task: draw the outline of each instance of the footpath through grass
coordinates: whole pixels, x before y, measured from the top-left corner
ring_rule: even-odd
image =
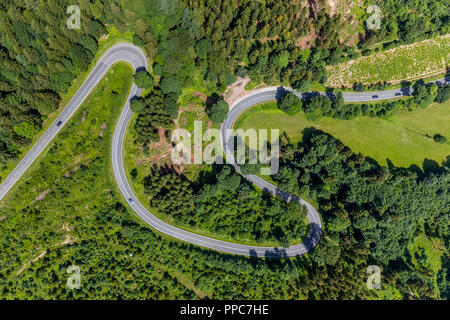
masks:
[[[414,164],[422,167],[425,159],[430,159],[440,163],[450,156],[450,143],[439,144],[426,135],[432,136],[438,133],[450,139],[450,101],[443,104],[433,104],[424,109],[408,112],[397,113],[386,119],[364,117],[360,117],[353,120],[341,120],[330,118],[323,118],[316,122],[308,121],[302,112],[293,116],[289,116],[278,109],[275,102],[271,102],[256,106],[248,110],[237,119],[234,128],[251,129],[279,129],[280,133],[284,131],[293,142],[300,141],[302,137],[302,130],[307,127],[315,127],[329,133],[341,141],[355,152],[360,152],[366,156],[373,158],[381,164],[386,165],[388,158],[396,166],[408,167]]]
[[[344,86],[349,87],[356,83],[370,84],[381,82],[398,83],[403,80],[414,80],[431,76],[445,73],[449,63],[450,49],[450,35],[439,37],[408,45],[401,46],[344,63],[327,67],[328,77],[326,86],[337,88]]]

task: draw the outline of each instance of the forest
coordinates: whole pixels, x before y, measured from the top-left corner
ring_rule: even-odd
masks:
[[[122,204],[107,173],[108,165],[104,157],[94,156],[95,161],[84,166],[56,185],[35,171],[35,176],[44,188],[57,186],[39,204],[38,212],[29,202],[36,194],[22,192],[17,196],[24,199],[15,205],[19,213],[10,214],[11,210],[0,211],[9,217],[0,224],[2,252],[7,259],[2,259],[0,278],[1,296],[5,298],[90,299],[192,299],[205,298],[228,299],[370,299],[382,297],[392,299],[449,299],[448,251],[442,251],[440,258],[443,266],[436,271],[427,252],[420,250],[412,251],[408,245],[414,237],[424,234],[444,242],[441,246],[448,247],[449,164],[429,166],[423,171],[417,168],[382,167],[372,160],[350,150],[328,134],[310,128],[304,131],[305,138],[301,144],[294,145],[285,140],[282,146],[282,167],[275,179],[284,190],[316,199],[325,224],[324,237],[312,254],[291,259],[262,259],[227,255],[177,241],[155,233],[137,219],[129,209]],[[75,228],[69,233],[78,239],[69,245],[48,247],[45,256],[29,266],[21,276],[12,276],[23,262],[23,249],[33,243],[61,238],[60,232],[48,232],[52,224],[39,224],[41,220],[50,221],[55,218],[41,213],[59,206],[60,201],[64,201],[61,214],[64,219],[53,221],[53,225],[67,222]],[[382,267],[382,291],[370,290],[366,287],[366,268],[370,263]],[[67,279],[66,268],[72,264],[80,265],[83,273],[82,290],[68,290],[65,284]],[[108,153],[108,138],[112,131],[108,130],[104,139],[97,140],[99,153]],[[95,199],[89,198],[90,207],[86,208],[86,196],[68,196],[82,186],[84,194],[96,194]],[[19,237],[18,232],[8,232],[11,219],[27,220],[13,227],[27,235]],[[40,238],[36,238],[25,227],[32,222],[38,224]],[[90,145],[89,135],[84,135],[77,155]],[[167,185],[178,179],[173,173],[164,178]],[[47,161],[54,161],[64,154],[56,150]],[[237,180],[235,174],[224,168],[230,180]],[[169,194],[166,199],[171,206],[178,205],[170,200],[174,196]],[[60,141],[59,148],[70,145],[70,141]],[[218,181],[211,181],[208,186],[217,186]],[[72,125],[70,130],[78,130],[78,125]],[[78,123],[82,117],[81,112],[76,119]],[[219,216],[215,210],[210,217]],[[93,111],[88,117],[98,116]],[[74,135],[67,134],[65,140]],[[226,185],[239,183],[230,181]],[[212,201],[221,200],[216,196]]]
[[[87,70],[97,51],[97,40],[103,35],[107,33],[105,26],[107,22],[111,23],[115,20],[113,12],[115,6],[103,6],[103,2],[97,2],[92,6],[98,11],[82,15],[82,22],[85,27],[83,32],[78,33],[68,29],[62,22],[67,18],[65,11],[69,1],[45,1],[41,2],[25,1],[20,4],[15,1],[5,0],[0,5],[0,137],[0,165],[4,165],[9,160],[16,158],[20,153],[19,148],[30,144],[31,140],[42,128],[43,121],[58,108],[61,96],[69,87],[76,76],[81,72]],[[99,12],[103,12],[101,21],[97,20]]]
[[[250,241],[262,245],[271,243],[277,246],[287,247],[291,244],[299,243],[306,235],[307,228],[306,221],[306,209],[296,202],[286,202],[270,195],[257,190],[247,181],[237,174],[231,166],[219,166],[197,181],[191,182],[182,175],[178,174],[171,168],[156,168],[143,180],[146,195],[150,197],[150,206],[160,213],[167,217],[171,217],[176,224],[194,229],[198,232],[208,231],[217,236],[228,236],[224,239],[238,240],[242,242]]]
[[[228,255],[194,246],[160,235],[138,220],[120,197],[109,169],[109,145],[115,116],[119,111],[126,94],[120,86],[106,91],[112,111],[106,117],[104,109],[87,111],[86,127],[71,125],[54,145],[13,197],[18,201],[0,205],[0,298],[5,299],[185,299],[189,298],[246,299],[352,299],[386,298],[448,299],[450,295],[448,247],[450,164],[425,160],[423,168],[384,167],[361,154],[355,154],[332,136],[311,128],[305,130],[303,142],[293,145],[287,139],[282,144],[281,169],[273,178],[280,188],[315,201],[324,221],[325,237],[311,254],[291,259],[258,259]],[[301,1],[173,0],[129,1],[101,0],[79,0],[82,29],[73,31],[66,27],[68,0],[20,1],[2,0],[0,4],[0,166],[19,159],[22,148],[29,146],[51,116],[57,111],[75,79],[88,70],[98,54],[98,43],[114,27],[121,33],[132,32],[134,44],[143,47],[151,63],[147,72],[136,73],[134,80],[146,93],[132,102],[132,110],[137,114],[141,145],[157,138],[157,126],[170,127],[180,108],[179,97],[185,88],[206,83],[212,96],[220,96],[237,78],[249,76],[254,83],[287,84],[300,91],[306,91],[314,84],[323,84],[328,80],[325,67],[373,53],[372,45],[381,43],[384,49],[448,33],[448,1],[387,0],[379,2],[384,21],[380,31],[370,31],[365,25],[366,14],[359,17],[362,30],[353,44],[342,40],[337,30],[344,30],[352,23],[339,13],[332,15],[321,9],[325,1],[309,1],[318,6],[305,6]],[[211,176],[192,182],[170,168],[159,167],[150,172],[144,181],[150,205],[176,222],[234,239],[285,245],[299,240],[306,231],[303,208],[268,196],[255,189],[228,167],[215,168]],[[418,84],[415,95],[400,102],[355,106],[319,97],[287,111],[292,113],[299,109],[346,119],[361,114],[380,116],[394,110],[419,108],[433,101],[441,102],[448,100],[449,88]],[[436,268],[422,247],[413,251],[414,240],[422,236],[444,244]],[[366,267],[371,264],[381,265],[383,272],[382,292],[374,292],[366,288]],[[68,290],[66,268],[73,264],[82,265],[84,280],[82,290]],[[223,119],[223,102],[213,101],[214,119]],[[311,34],[317,35],[310,46],[298,46],[298,39]],[[43,250],[47,252],[18,275],[18,270]],[[97,131],[103,119],[108,130],[100,138]],[[67,228],[74,238],[64,239],[60,233]],[[43,200],[35,200],[45,190],[50,190]],[[80,113],[75,120],[81,123],[84,116]],[[85,162],[73,164],[77,156]],[[92,136],[86,135],[89,128],[96,133]],[[61,168],[68,169],[66,174],[59,175]],[[70,141],[69,133],[80,139]],[[122,81],[130,76],[124,71]]]

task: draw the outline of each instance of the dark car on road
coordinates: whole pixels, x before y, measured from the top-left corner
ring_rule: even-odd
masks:
[[[380,97],[377,95],[373,95],[372,97],[373,99],[377,99]]]
[[[58,121],[57,126],[58,127],[60,127],[62,123],[62,121]]]

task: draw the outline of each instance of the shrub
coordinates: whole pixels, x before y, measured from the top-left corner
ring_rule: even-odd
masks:
[[[438,143],[441,143],[442,144],[447,142],[447,138],[446,137],[439,134],[435,134],[433,137],[434,141]]]
[[[130,107],[132,111],[136,113],[140,113],[144,111],[146,106],[145,101],[143,98],[139,97],[137,98],[132,100],[130,104]]]
[[[225,101],[221,100],[219,100],[216,104],[212,105],[213,106],[209,109],[208,114],[209,118],[215,123],[220,123],[224,121],[228,113],[229,109],[228,105]]]
[[[444,87],[440,87],[438,90],[437,95],[435,99],[435,101],[439,103],[443,103],[447,101],[450,97],[450,86],[446,85]]]
[[[279,109],[286,113],[290,115],[294,115],[302,110],[302,102],[296,95],[291,92],[287,92],[281,99],[277,104]]]
[[[152,77],[148,72],[144,70],[139,70],[141,71],[137,71],[135,75],[135,82],[138,87],[144,89],[152,87],[154,82]]]

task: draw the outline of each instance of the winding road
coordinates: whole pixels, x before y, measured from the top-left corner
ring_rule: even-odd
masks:
[[[127,179],[123,162],[123,145],[127,128],[131,118],[130,99],[141,94],[141,90],[133,83],[132,87],[119,118],[113,137],[111,158],[113,171],[117,184],[123,196],[129,205],[138,216],[153,228],[162,233],[182,241],[218,251],[232,254],[273,258],[298,256],[307,252],[319,242],[321,236],[322,226],[319,214],[314,207],[304,200],[292,195],[282,192],[275,186],[255,175],[249,175],[243,176],[258,187],[287,201],[298,201],[308,209],[309,234],[302,243],[285,248],[268,247],[247,245],[224,241],[196,234],[166,223],[150,212],[138,199],[134,193]],[[8,192],[49,144],[76,111],[113,64],[120,62],[128,62],[134,70],[147,68],[147,59],[144,52],[140,48],[128,43],[121,43],[112,47],[104,53],[74,96],[52,124],[24,157],[0,186],[0,200],[2,200]],[[231,129],[235,121],[241,113],[258,103],[273,100],[284,91],[292,89],[277,87],[270,87],[256,91],[233,105],[221,128],[221,137],[226,156],[229,162],[233,163],[239,173],[239,167],[235,164],[231,151],[226,148],[225,139],[226,129]],[[352,92],[344,93],[344,101],[349,102],[358,102],[380,100],[411,94],[410,88],[378,92]],[[302,97],[299,93],[295,92],[297,96]]]

